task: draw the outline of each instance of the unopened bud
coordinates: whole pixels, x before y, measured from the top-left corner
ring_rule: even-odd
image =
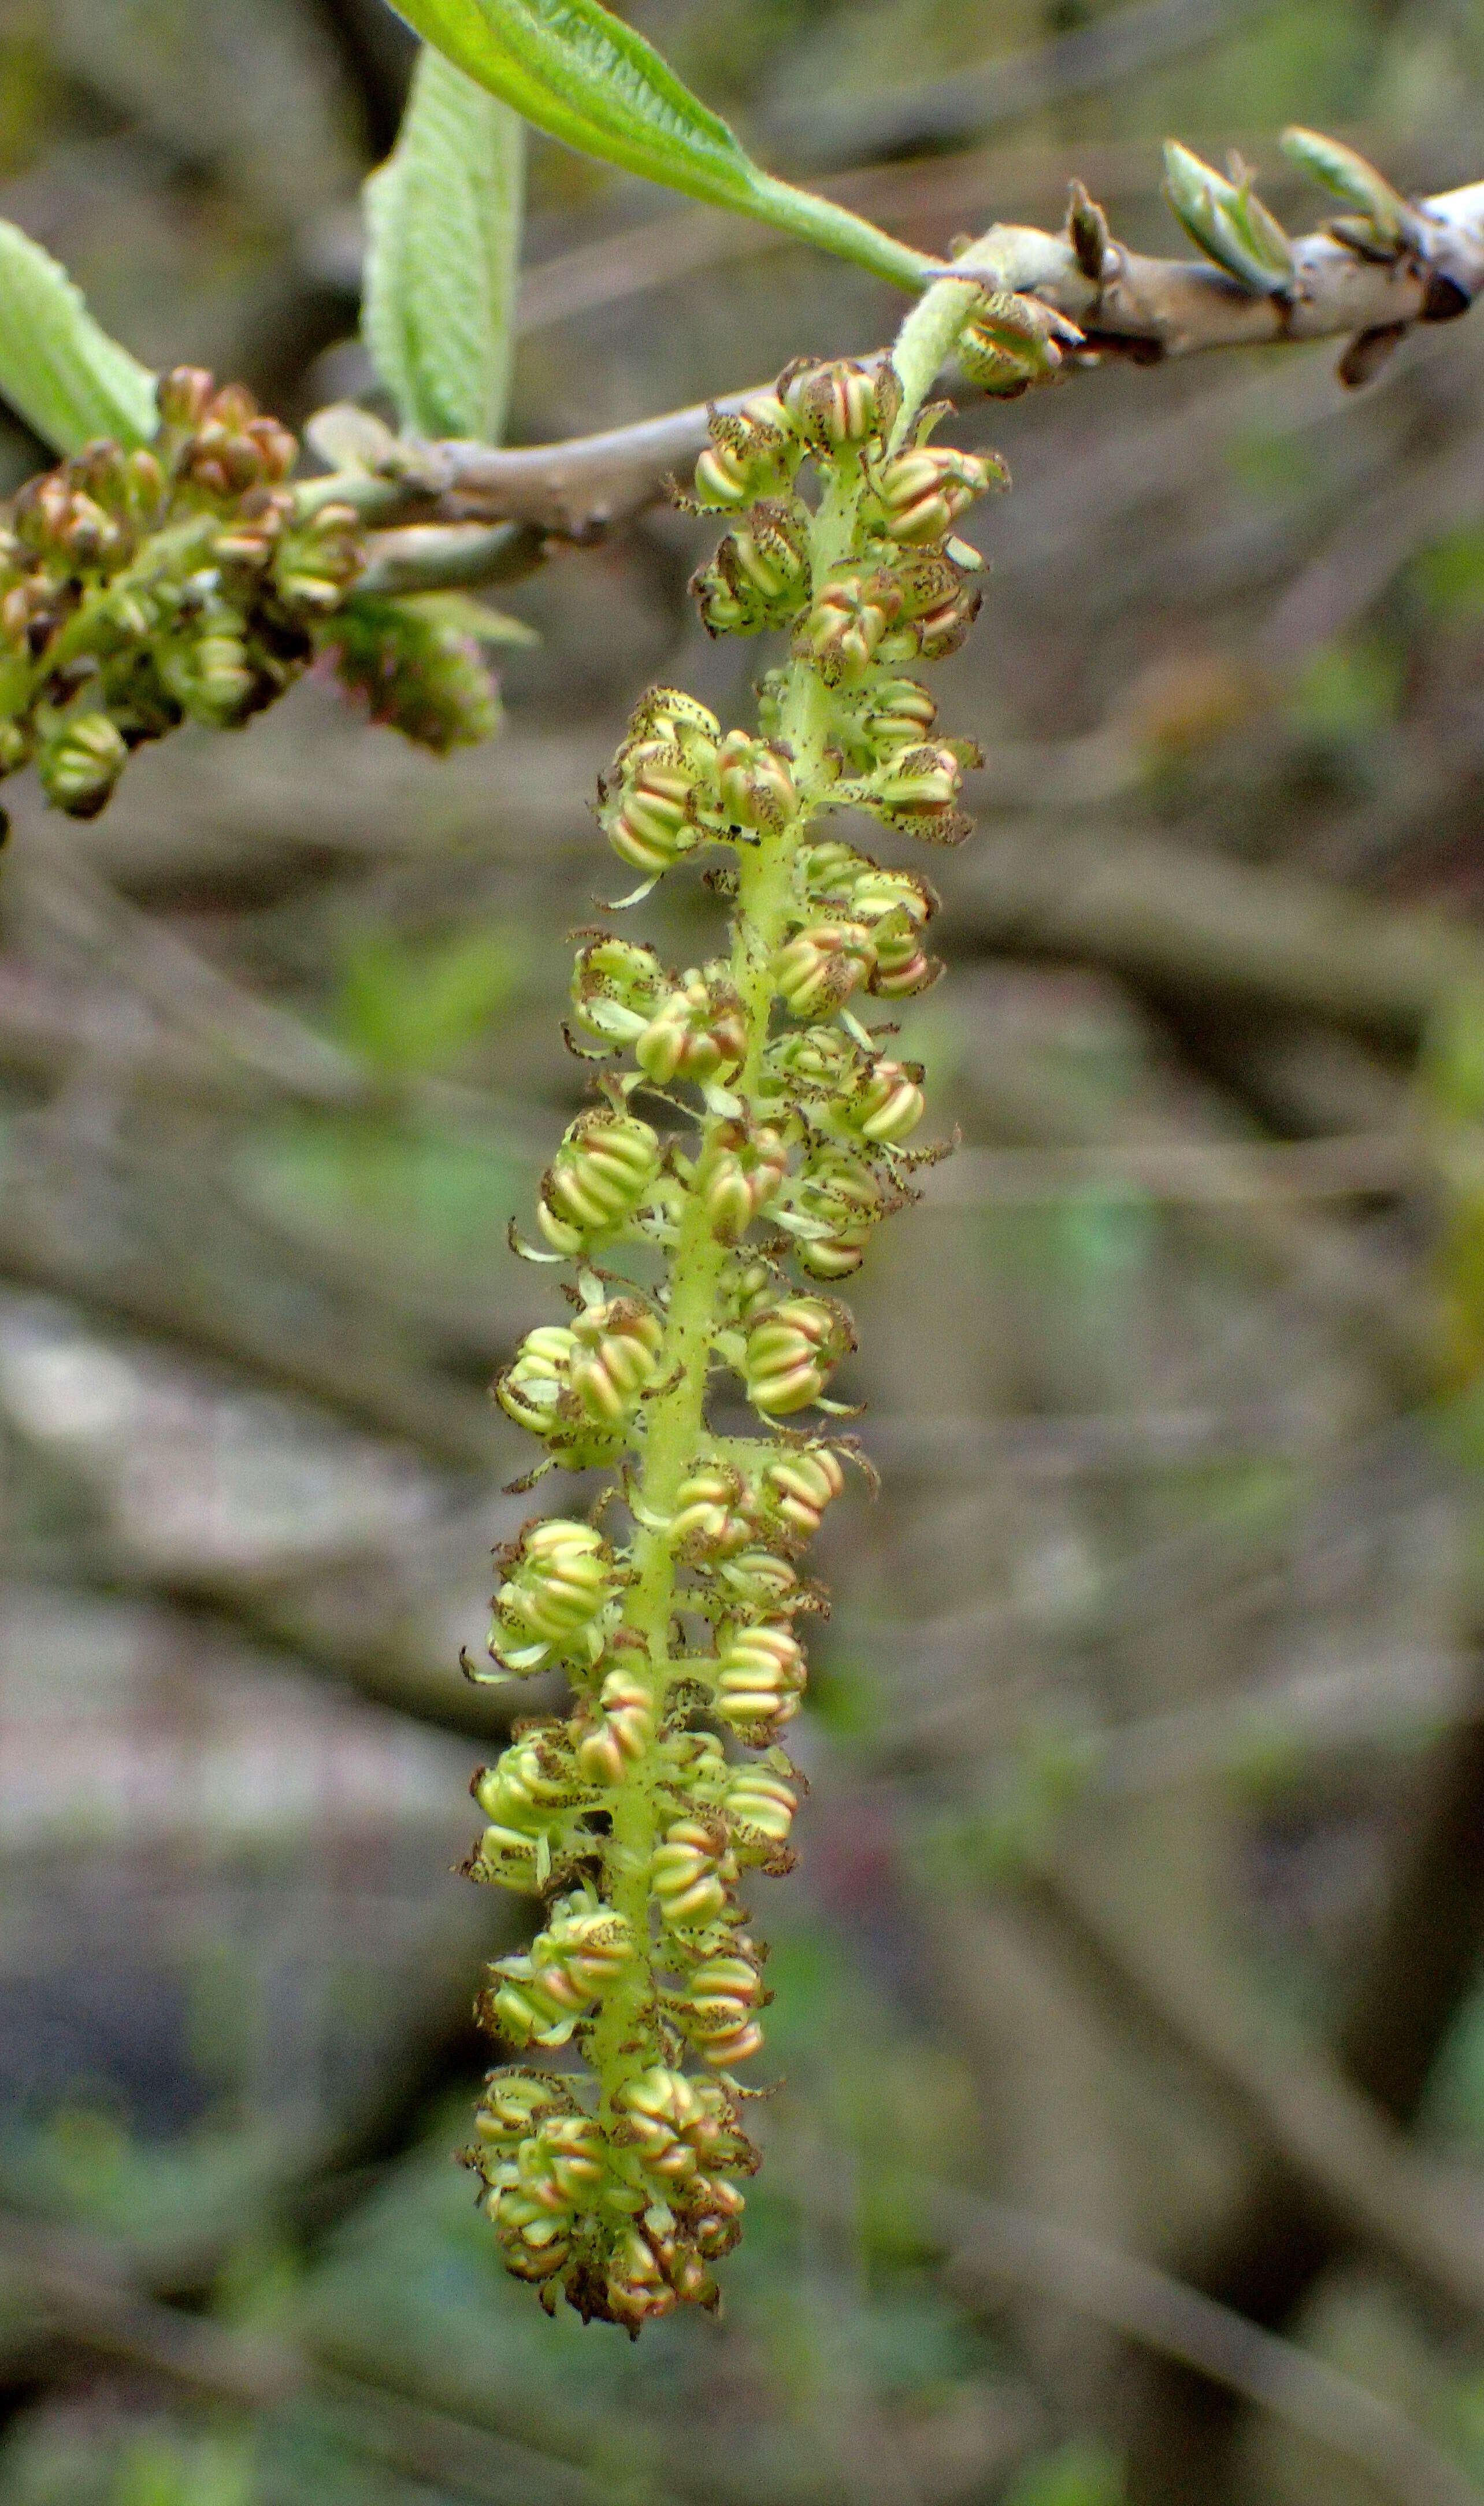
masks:
[[[110,716],[99,711],[68,718],[43,741],[39,754],[39,776],[49,801],[67,814],[84,819],[95,816],[104,806],[128,758],[127,743]]]
[[[813,662],[828,686],[833,687],[861,676],[869,666],[902,608],[901,592],[894,572],[883,567],[870,572],[847,567],[835,572],[819,591],[795,639],[795,652]]]
[[[875,957],[871,934],[865,924],[855,920],[815,924],[796,934],[776,955],[772,971],[773,986],[792,1016],[810,1019],[837,1007],[870,975]]]
[[[878,418],[875,376],[855,360],[841,359],[825,364],[803,361],[780,377],[780,397],[795,426],[809,444],[820,450],[834,451],[866,444],[877,432]]]
[[[655,1727],[654,1700],[647,1682],[632,1669],[617,1668],[608,1674],[599,1693],[596,1722],[578,1742],[577,1759],[579,1770],[589,1781],[612,1786],[621,1781],[626,1770],[642,1759],[653,1740]]]
[[[577,955],[572,978],[571,996],[576,1022],[586,1032],[611,1045],[628,1045],[643,1033],[654,1013],[655,1004],[666,996],[667,977],[654,949],[608,935],[589,944]]]
[[[806,1681],[806,1665],[801,1647],[787,1623],[764,1624],[723,1631],[719,1634],[714,1703],[716,1714],[741,1735],[771,1728],[795,1717]]]
[[[600,1535],[589,1524],[553,1518],[527,1527],[512,1548],[496,1555],[504,1572],[488,1641],[489,1654],[514,1674],[527,1674],[545,1668],[551,1661],[573,1657],[594,1661],[600,1648],[599,1623],[617,1590],[612,1557]]]
[[[835,1366],[855,1345],[853,1330],[843,1307],[816,1297],[788,1298],[766,1311],[750,1327],[742,1369],[748,1397],[764,1414],[785,1415],[815,1402],[823,1391]]]
[[[570,1376],[571,1391],[582,1412],[595,1424],[612,1429],[625,1423],[654,1380],[663,1343],[663,1328],[656,1314],[635,1299],[619,1299],[585,1310],[571,1327],[574,1345]]]
[[[695,1820],[680,1820],[671,1826],[654,1853],[651,1866],[651,1883],[664,1922],[679,1928],[694,1928],[721,1915],[726,1904],[726,1888],[719,1868],[725,1851],[724,1833]]]
[[[541,1186],[538,1215],[543,1235],[558,1253],[575,1254],[621,1230],[645,1199],[659,1171],[659,1143],[654,1131],[638,1118],[599,1108],[582,1115],[571,1125]]]
[[[694,504],[702,511],[735,510],[750,505],[755,499],[788,485],[804,448],[793,422],[777,396],[769,393],[749,401],[739,412],[722,412],[713,406],[707,414],[712,445],[698,459],[694,477]]]
[[[922,1082],[924,1074],[920,1063],[901,1063],[881,1056],[872,1063],[867,1078],[850,1102],[848,1119],[863,1137],[874,1143],[896,1146],[909,1136],[923,1117],[926,1102]]]
[[[1007,485],[1007,472],[996,456],[978,456],[942,448],[919,446],[895,454],[874,476],[889,534],[901,545],[918,546],[938,542],[945,537],[961,515],[993,485]]]
[[[718,753],[718,790],[722,814],[735,826],[779,830],[795,814],[799,803],[787,757],[775,745],[735,730],[724,740]]]
[[[682,987],[666,995],[633,1044],[637,1064],[656,1085],[663,1086],[678,1078],[704,1084],[734,1071],[746,1055],[749,1035],[742,1000],[726,976],[690,974]]]
[[[778,1132],[764,1127],[750,1133],[735,1124],[726,1124],[718,1132],[716,1149],[707,1169],[703,1190],[707,1216],[714,1235],[724,1244],[735,1244],[780,1188],[788,1168],[788,1150]]]
[[[842,1493],[845,1485],[844,1470],[837,1453],[828,1445],[816,1445],[784,1455],[768,1465],[763,1476],[766,1495],[785,1527],[800,1541],[809,1541],[818,1533],[825,1509]]]

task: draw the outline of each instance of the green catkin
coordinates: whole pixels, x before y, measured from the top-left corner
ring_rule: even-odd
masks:
[[[543,1900],[544,1924],[528,1951],[494,1965],[479,2016],[525,2061],[490,2074],[468,2159],[511,2271],[583,2313],[637,2330],[685,2302],[716,2306],[715,2264],[736,2241],[756,2152],[744,2131],[737,2067],[760,2049],[764,1954],[737,1894],[747,1872],[784,1873],[801,1782],[781,1742],[806,1684],[798,1620],[823,1602],[797,1561],[846,1477],[830,1380],[855,1342],[849,1314],[830,1290],[860,1265],[873,1225],[910,1198],[922,1071],[881,1050],[861,1014],[925,988],[939,971],[923,945],[935,899],[926,879],[879,866],[821,827],[822,812],[848,806],[940,844],[969,832],[956,801],[972,744],[941,740],[912,664],[955,650],[980,605],[974,554],[949,536],[960,513],[1005,476],[997,461],[934,447],[922,393],[974,295],[962,284],[927,299],[885,365],[797,363],[741,415],[717,416],[694,479],[694,510],[726,512],[732,526],[692,586],[712,632],[789,631],[791,658],[761,680],[759,733],[730,732],[682,691],[652,689],[600,789],[601,820],[614,850],[650,880],[703,847],[724,856],[713,879],[732,901],[729,955],[676,974],[629,940],[586,937],[573,975],[574,1044],[603,1062],[596,1106],[571,1126],[540,1189],[541,1258],[575,1266],[571,1320],[532,1331],[495,1389],[505,1409],[568,1468],[609,1467],[612,1490],[591,1522],[535,1521],[500,1557],[487,1678],[564,1669],[572,1710],[527,1724],[473,1787],[487,1825],[467,1870]],[[759,1415],[757,1435],[722,1435],[707,1420],[712,1376],[730,1373]],[[667,1284],[648,1294],[617,1269],[635,1243],[661,1249]],[[626,1542],[598,1529],[627,1516]]]
[[[210,374],[183,367],[159,378],[158,431],[150,446],[132,450],[99,441],[34,480],[0,509],[0,779],[34,762],[49,801],[67,814],[88,819],[104,808],[133,750],[191,720],[214,729],[236,729],[277,698],[323,653],[374,716],[438,751],[487,734],[499,720],[493,685],[476,645],[416,601],[356,598],[364,537],[353,506],[323,494],[305,506],[291,482],[299,442],[236,384],[217,388]]]

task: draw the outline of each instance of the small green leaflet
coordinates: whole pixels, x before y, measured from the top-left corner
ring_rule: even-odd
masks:
[[[150,441],[158,429],[154,376],[102,330],[88,310],[80,291],[51,255],[14,225],[0,219],[0,395],[39,437],[61,454],[74,452],[89,442],[108,436],[132,448]]]
[[[368,349],[406,429],[429,438],[458,437],[497,444],[503,429],[510,383],[523,196],[524,128],[519,116],[437,51],[423,49],[394,153],[364,188],[369,242],[363,323]]]
[[[422,37],[480,84],[554,138],[631,172],[724,208],[750,214],[852,261],[914,294],[922,285],[927,260],[854,214],[767,175],[747,156],[727,125],[690,94],[653,47],[596,0],[393,0],[393,5]]]

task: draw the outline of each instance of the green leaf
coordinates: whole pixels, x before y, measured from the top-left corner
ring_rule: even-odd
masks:
[[[1248,290],[1255,294],[1282,295],[1292,282],[1294,268],[1292,249],[1283,229],[1254,192],[1252,172],[1233,157],[1233,176],[1229,180],[1176,141],[1165,142],[1165,197],[1180,224],[1198,247]]]
[[[422,436],[500,441],[509,396],[523,195],[524,130],[519,115],[435,50],[422,51],[410,95],[393,155],[364,187],[369,241],[363,330],[376,372],[391,393],[404,425]]]
[[[149,441],[158,429],[154,376],[98,326],[66,271],[39,245],[11,223],[0,219],[0,395],[45,442],[63,454],[75,451],[90,441],[109,436],[132,448]]]
[[[539,127],[572,147],[702,200],[758,218],[853,261],[910,292],[919,289],[929,263],[919,255],[852,213],[767,175],[747,156],[727,125],[690,94],[653,47],[596,0],[393,0],[393,5],[425,40]]]

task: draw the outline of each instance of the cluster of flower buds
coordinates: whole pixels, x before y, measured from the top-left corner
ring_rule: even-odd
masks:
[[[237,385],[217,388],[210,374],[184,367],[162,376],[158,387],[159,429],[150,446],[130,450],[101,440],[30,482],[0,512],[0,776],[35,761],[48,799],[68,813],[88,818],[104,806],[132,750],[190,720],[219,729],[238,727],[277,698],[323,649],[376,717],[437,750],[488,734],[499,721],[493,684],[478,650],[437,601],[360,598],[354,590],[364,557],[356,510],[328,494],[303,495],[291,484],[298,440]]]
[[[511,2269],[557,2300],[633,2330],[683,2303],[715,2304],[714,2263],[736,2238],[753,2151],[739,2129],[735,2070],[762,2047],[762,1960],[739,1894],[751,1874],[785,1873],[802,1780],[779,1744],[806,1690],[800,1621],[827,1604],[798,1562],[844,1486],[849,1446],[822,1433],[855,1329],[829,1288],[857,1270],[874,1227],[908,1196],[924,1072],[859,1022],[864,1004],[921,992],[939,971],[925,946],[936,895],[921,876],[883,866],[814,824],[821,810],[850,805],[939,844],[964,833],[958,795],[972,747],[938,736],[935,704],[902,664],[954,648],[978,603],[973,554],[949,536],[966,508],[1004,476],[995,461],[930,446],[931,418],[901,428],[895,369],[802,361],[736,413],[714,412],[691,501],[731,525],[693,588],[712,632],[784,631],[792,658],[763,678],[758,731],[726,730],[695,699],[662,687],[644,698],[600,792],[600,821],[617,853],[649,878],[704,845],[735,848],[715,883],[738,899],[730,957],[672,972],[649,947],[605,933],[579,935],[568,1043],[605,1068],[539,1185],[539,1259],[574,1265],[573,1314],[530,1332],[495,1389],[503,1408],[565,1468],[610,1467],[615,1478],[589,1522],[538,1522],[501,1554],[489,1644],[494,1676],[561,1669],[573,1691],[568,1712],[525,1727],[474,1789],[488,1823],[469,1868],[547,1901],[531,1948],[493,1969],[480,2016],[516,2055],[571,2045],[588,2076],[513,2068],[492,2074],[471,2157]],[[723,1435],[707,1415],[712,1378],[727,1372],[759,1419],[753,1436]],[[641,1245],[648,1286],[597,1269]],[[806,466],[823,482],[830,527],[807,499]]]

